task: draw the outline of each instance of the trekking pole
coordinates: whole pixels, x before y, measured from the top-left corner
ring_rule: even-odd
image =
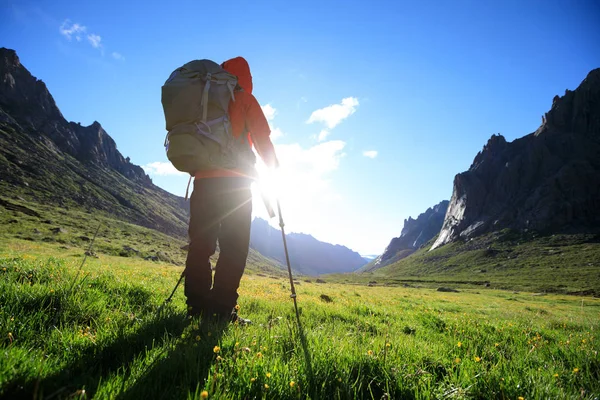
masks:
[[[185,273],[185,269],[183,270],[181,274],[179,279],[170,295],[157,310],[157,314],[169,303],[170,303],[175,293],[182,281],[184,277]]]
[[[279,199],[277,199],[277,206],[279,218],[279,225],[281,230],[283,242],[284,249],[289,276],[291,291],[291,296],[290,296],[293,300],[296,314],[299,325],[300,321],[299,313],[297,305],[297,297],[295,289],[289,256],[287,245],[287,243],[284,226],[285,226],[282,215],[280,203]]]
[[[310,355],[306,338],[301,322],[297,302],[297,295],[295,289],[292,273],[284,226],[285,226],[282,215],[279,198],[276,199],[279,218],[279,225],[281,229],[286,260],[289,275],[291,291],[291,298],[293,299],[299,334],[301,343],[305,358],[308,375],[310,391],[311,389],[313,392],[313,398],[317,398],[316,388]]]

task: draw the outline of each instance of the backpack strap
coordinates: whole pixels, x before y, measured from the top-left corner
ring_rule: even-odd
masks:
[[[207,116],[208,100],[209,93],[210,87],[212,82],[219,85],[225,84],[227,87],[231,95],[231,99],[235,102],[235,94],[234,94],[237,83],[236,81],[224,79],[217,79],[213,81],[211,73],[207,73],[205,78],[206,82],[201,99],[202,115],[202,122],[206,123]]]
[[[206,77],[206,81],[201,99],[202,115],[202,123],[206,123],[207,114],[208,100],[208,96],[211,82],[212,74],[207,72]]]

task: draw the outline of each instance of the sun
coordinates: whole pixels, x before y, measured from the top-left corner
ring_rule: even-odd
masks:
[[[275,217],[275,208],[280,196],[283,182],[281,178],[281,170],[271,170],[261,163],[257,163],[257,169],[259,178],[253,186],[253,197],[259,197],[266,208],[267,214],[270,218]]]

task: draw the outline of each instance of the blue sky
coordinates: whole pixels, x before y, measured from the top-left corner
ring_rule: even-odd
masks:
[[[288,230],[309,233],[321,240],[345,245],[363,254],[380,254],[393,236],[399,236],[405,218],[414,217],[451,195],[454,175],[466,170],[491,135],[500,132],[510,141],[536,130],[555,95],[576,87],[591,69],[600,67],[600,7],[596,1],[416,1],[364,2],[304,1],[300,2],[232,1],[223,5],[201,1],[160,2],[136,1],[83,2],[6,0],[0,6],[0,46],[16,49],[24,65],[37,77],[45,81],[66,119],[88,125],[97,119],[117,143],[119,150],[136,164],[144,166],[157,185],[183,196],[188,178],[170,173],[162,145],[165,133],[159,90],[172,70],[192,59],[209,58],[219,62],[241,54],[249,61],[254,78],[254,93],[269,115],[282,165],[279,189]],[[255,202],[255,215],[265,215],[260,202]]]

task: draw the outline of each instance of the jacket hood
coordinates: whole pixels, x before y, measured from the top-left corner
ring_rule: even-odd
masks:
[[[252,95],[252,88],[253,90],[252,78],[248,62],[242,57],[236,57],[226,61],[222,64],[222,68],[228,72],[238,77],[238,83],[243,89],[245,91]]]

